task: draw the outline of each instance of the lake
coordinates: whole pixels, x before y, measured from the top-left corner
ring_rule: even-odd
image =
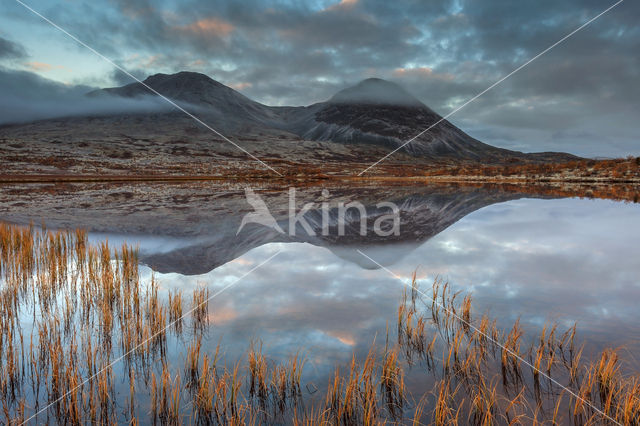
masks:
[[[634,356],[640,348],[640,205],[600,199],[561,198],[551,195],[481,186],[424,185],[380,187],[308,187],[297,189],[295,205],[314,202],[306,216],[315,236],[299,225],[291,228],[287,216],[290,198],[288,188],[254,188],[281,229],[250,222],[239,230],[243,217],[252,211],[242,187],[202,184],[133,184],[113,185],[4,186],[0,220],[16,224],[44,223],[48,229],[85,227],[90,243],[139,246],[141,282],[157,281],[161,298],[178,289],[188,301],[194,289],[209,288],[208,327],[203,336],[203,352],[214,353],[219,344],[222,358],[229,364],[246,360],[248,347],[259,343],[270,364],[286,363],[296,353],[305,358],[301,388],[302,396],[316,402],[323,399],[336,367],[347,371],[353,355],[364,360],[372,345],[382,350],[395,340],[399,305],[403,303],[403,292],[411,290],[414,271],[418,287],[429,295],[434,281],[447,282],[452,293],[471,294],[474,319],[484,313],[496,320],[497,328],[508,331],[519,318],[525,346],[534,342],[545,324],[557,323],[560,331],[577,324],[576,341],[584,345],[584,360],[594,359],[607,347],[618,348],[624,372],[637,372],[640,366]],[[434,380],[421,363],[403,362],[407,390],[412,396],[402,409],[411,411],[423,395],[433,392]],[[372,233],[373,219],[389,212],[375,206],[384,201],[398,205],[399,233],[382,236]],[[361,235],[361,218],[354,209],[342,216],[346,223],[343,235],[338,235],[338,204],[358,201],[367,211],[366,235]],[[167,343],[167,358],[180,365],[189,336],[172,336]],[[148,391],[138,399],[142,413],[148,397]],[[328,222],[323,229],[322,202],[326,205]],[[31,322],[26,316],[23,321],[27,331]]]

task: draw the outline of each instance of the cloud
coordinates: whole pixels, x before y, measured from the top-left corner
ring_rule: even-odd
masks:
[[[48,71],[54,68],[53,67],[53,66],[47,63],[38,62],[36,61],[31,61],[33,62],[29,62],[25,63],[26,66],[31,69],[35,71]]]
[[[200,19],[188,25],[177,27],[176,30],[180,32],[184,32],[188,34],[203,37],[226,37],[233,31],[234,27],[229,23],[215,17],[206,18]]]
[[[78,85],[66,85],[49,80],[30,72],[10,70],[0,68],[0,91],[3,95],[0,99],[0,124],[6,124],[78,115],[103,115],[126,113],[144,113],[169,110],[170,106],[156,98],[126,99],[108,96],[98,97],[87,97],[86,93],[96,88]]]
[[[358,0],[341,0],[338,2],[330,5],[323,10],[326,11],[333,11],[348,10],[354,7],[358,2]]]
[[[0,37],[0,59],[19,59],[26,58],[28,55],[24,47],[17,43],[7,39]]]
[[[129,84],[136,81],[129,75],[123,72],[119,69],[115,68],[112,72],[110,76],[112,81],[114,82],[116,86],[121,86]],[[139,80],[143,80],[148,77],[147,72],[143,69],[136,69],[130,68],[125,70]]]
[[[433,79],[447,82],[454,80],[455,76],[450,73],[438,73],[434,72],[432,68],[423,66],[421,67],[397,68],[393,71],[392,75],[397,78],[407,80],[414,79],[418,80],[422,82],[427,79]]]
[[[55,69],[66,69],[67,71],[71,71],[71,70],[61,65],[52,65],[47,63],[35,61],[30,61],[32,62],[26,62],[24,65],[28,67],[30,69],[34,71],[43,72],[49,71]]]
[[[248,82],[240,82],[236,83],[230,83],[229,86],[230,87],[234,89],[239,91],[242,90],[253,87],[252,86],[252,83]]]

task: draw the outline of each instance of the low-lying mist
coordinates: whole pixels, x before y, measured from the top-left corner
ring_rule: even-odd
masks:
[[[43,78],[29,72],[4,69],[0,69],[0,124],[24,123],[38,120],[76,116],[94,116],[162,112],[167,112],[174,108],[164,100],[152,95],[140,98],[123,98],[105,94],[98,96],[87,96],[95,87],[83,85],[67,85]]]

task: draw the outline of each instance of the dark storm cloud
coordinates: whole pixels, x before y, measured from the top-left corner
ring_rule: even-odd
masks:
[[[7,39],[0,37],[0,59],[16,59],[25,58],[28,56],[26,51],[23,46],[17,43]]]

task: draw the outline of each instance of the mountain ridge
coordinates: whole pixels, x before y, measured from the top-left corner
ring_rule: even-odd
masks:
[[[344,144],[376,145],[391,149],[401,148],[411,155],[435,159],[443,158],[475,161],[500,162],[506,158],[535,160],[535,156],[541,154],[527,154],[493,146],[482,142],[465,133],[413,96],[398,84],[378,78],[369,78],[339,91],[327,100],[307,106],[294,107],[268,106],[254,100],[204,74],[187,71],[183,71],[173,74],[155,74],[144,80],[144,85],[138,82],[123,86],[103,89],[91,93],[92,97],[102,93],[124,97],[155,95],[145,84],[168,98],[205,108],[204,115],[209,114],[217,126],[239,138],[243,136],[242,131],[249,126],[276,129],[292,133],[305,140],[318,141],[328,141]],[[439,123],[404,147],[405,142],[413,138],[423,129]],[[569,154],[557,153],[558,157],[566,160],[577,158]]]
[[[340,91],[325,101],[306,106],[294,107],[263,105],[201,73],[182,72],[174,74],[154,74],[141,82],[89,92],[75,109],[78,113],[24,123],[8,124],[0,127],[0,140],[5,142],[5,158],[11,158],[6,172],[22,174],[139,174],[159,173],[192,175],[201,174],[226,176],[241,173],[262,175],[260,168],[247,167],[248,153],[295,175],[310,173],[347,174],[370,165],[415,136],[420,131],[439,121],[437,125],[394,154],[384,165],[401,168],[391,174],[419,173],[427,168],[471,164],[498,165],[571,161],[579,157],[561,153],[541,153],[527,154],[491,146],[475,139],[450,123],[396,84],[378,79],[369,79]],[[150,86],[198,118],[199,122],[158,97],[144,85]]]

